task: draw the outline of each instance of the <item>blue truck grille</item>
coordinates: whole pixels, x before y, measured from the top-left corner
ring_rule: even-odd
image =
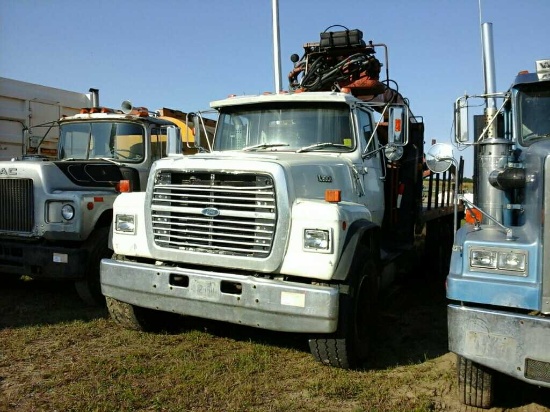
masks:
[[[0,179],[0,230],[4,231],[21,232],[31,232],[34,224],[34,207],[33,184],[32,179]]]
[[[151,205],[152,227],[155,244],[162,247],[206,253],[244,256],[261,258],[269,255],[272,248],[277,218],[275,191],[272,177],[266,174],[244,173],[226,173],[165,171],[157,172]]]
[[[527,358],[525,361],[525,376],[529,379],[538,380],[543,382],[550,383],[550,362],[545,362]]]

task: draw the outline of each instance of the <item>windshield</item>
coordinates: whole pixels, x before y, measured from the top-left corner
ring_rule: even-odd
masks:
[[[60,141],[59,145],[60,151],[60,160],[93,159],[104,158],[129,162],[140,162],[144,157],[144,141],[145,131],[143,126],[134,123],[120,122],[80,122],[76,123],[69,123],[61,125]]]
[[[538,89],[531,90],[527,89],[520,91],[518,95],[519,108],[518,112],[521,126],[521,138],[527,145],[536,140],[545,139],[550,139],[550,90],[540,90],[540,85]]]
[[[300,104],[288,103],[278,104],[252,105],[225,107],[221,109],[218,125],[214,142],[214,150],[222,151],[229,150],[309,151],[313,150],[334,151],[351,151],[356,144],[353,138],[350,121],[350,111],[348,105],[322,104],[308,102]]]

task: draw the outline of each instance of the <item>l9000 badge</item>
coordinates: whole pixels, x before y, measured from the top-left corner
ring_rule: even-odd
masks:
[[[318,175],[317,177],[319,182],[327,183],[331,183],[332,181],[332,176],[328,175]]]

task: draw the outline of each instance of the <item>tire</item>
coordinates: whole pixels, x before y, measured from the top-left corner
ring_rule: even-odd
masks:
[[[100,277],[100,259],[112,257],[113,251],[108,246],[110,227],[102,227],[94,230],[84,245],[88,251],[88,255],[84,278],[80,279],[75,282],[75,287],[78,294],[85,303],[92,306],[105,306],[105,299],[101,292]]]
[[[181,316],[170,313],[140,307],[120,301],[110,297],[106,297],[106,305],[112,319],[119,325],[127,329],[138,331],[147,332],[170,331],[175,330],[179,326],[177,321],[182,318]]]
[[[348,277],[349,281],[344,286],[340,295],[338,327],[337,331],[333,334],[309,338],[309,350],[317,361],[330,366],[346,369],[354,369],[360,367],[367,358],[369,351],[369,343],[376,315],[377,300],[379,285],[379,272],[377,264],[369,252],[364,253],[358,253],[353,268]]]
[[[436,280],[445,279],[449,272],[451,255],[454,237],[453,234],[454,232],[453,221],[446,218],[441,218],[429,222],[426,228],[426,235],[424,255],[428,258],[429,272]]]
[[[492,406],[494,394],[494,371],[480,365],[457,354],[458,397],[461,403],[469,406],[481,408],[489,408]]]

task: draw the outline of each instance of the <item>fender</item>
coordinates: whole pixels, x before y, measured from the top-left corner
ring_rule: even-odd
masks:
[[[109,227],[108,245],[108,248],[112,250],[114,250],[113,247],[113,238],[112,240],[113,234],[113,223],[111,220],[111,223]]]
[[[379,226],[372,222],[367,220],[357,220],[351,224],[347,232],[346,238],[344,242],[342,253],[333,277],[334,280],[345,281],[352,266],[355,257],[355,253],[358,245],[365,241],[371,246],[371,250],[375,249],[378,258],[379,252]]]

